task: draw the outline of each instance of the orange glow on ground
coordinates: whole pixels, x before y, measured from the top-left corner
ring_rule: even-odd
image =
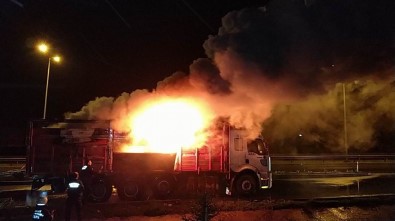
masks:
[[[169,97],[153,102],[148,102],[137,110],[130,120],[131,135],[132,144],[126,146],[121,150],[124,152],[144,152],[173,153],[178,152],[181,147],[185,148],[192,147],[198,147],[204,144],[207,135],[204,130],[208,128],[213,115],[205,102],[194,98],[167,98]]]

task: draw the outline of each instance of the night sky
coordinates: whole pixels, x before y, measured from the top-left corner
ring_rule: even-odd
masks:
[[[179,71],[189,74],[191,79],[204,85],[204,89],[215,95],[225,96],[238,93],[235,89],[239,83],[256,95],[259,101],[272,100],[282,97],[298,97],[306,100],[307,108],[319,102],[309,103],[309,95],[324,93],[333,88],[333,84],[364,79],[378,79],[387,85],[394,81],[395,43],[395,2],[391,0],[375,1],[345,0],[322,1],[314,0],[233,1],[147,0],[126,1],[122,0],[2,0],[0,4],[0,66],[1,80],[0,84],[1,102],[0,124],[8,126],[0,129],[0,143],[15,142],[14,134],[24,135],[28,119],[42,119],[48,57],[37,53],[35,46],[41,39],[51,44],[54,50],[64,57],[62,64],[52,64],[48,98],[47,119],[62,118],[65,112],[76,112],[89,102],[99,97],[117,97],[124,92],[131,93],[138,89],[156,89],[158,82]],[[381,94],[390,105],[394,88],[392,83],[388,93]],[[389,110],[378,113],[378,118],[385,114],[393,123],[395,114]],[[164,82],[174,88],[179,74]],[[374,102],[364,102],[372,105],[355,109],[377,108]],[[361,90],[368,87],[364,83]],[[315,119],[305,119],[310,122]]]
[[[202,43],[211,35],[216,33],[221,24],[221,18],[230,11],[250,7],[261,6],[263,1],[228,1],[224,5],[222,1],[146,0],[120,1],[104,0],[56,0],[5,0],[0,2],[0,64],[1,80],[0,84],[1,102],[0,124],[19,128],[25,126],[28,120],[42,118],[43,111],[47,63],[47,57],[35,51],[35,44],[40,40],[45,40],[64,57],[62,64],[52,64],[51,68],[48,99],[47,118],[61,118],[65,112],[78,110],[86,103],[96,97],[105,96],[117,96],[123,92],[131,92],[137,89],[154,89],[157,82],[177,71],[187,71],[190,64],[196,59],[205,56]],[[9,134],[10,128],[2,128],[2,135]]]

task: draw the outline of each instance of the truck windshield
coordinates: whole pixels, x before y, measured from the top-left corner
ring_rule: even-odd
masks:
[[[248,142],[247,146],[248,150],[248,152],[252,152],[261,155],[266,155],[268,154],[268,150],[265,143],[264,143],[262,139],[255,139],[255,140]]]

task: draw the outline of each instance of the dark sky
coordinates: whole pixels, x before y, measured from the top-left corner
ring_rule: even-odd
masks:
[[[41,118],[43,113],[44,98],[47,63],[47,57],[36,52],[34,47],[37,41],[46,39],[64,58],[62,64],[51,65],[48,101],[47,118],[62,117],[64,112],[79,110],[84,104],[98,96],[117,96],[123,92],[130,92],[141,88],[154,89],[157,82],[179,70],[187,72],[190,64],[199,57],[206,57],[202,45],[210,34],[216,34],[221,24],[221,19],[227,12],[248,7],[262,6],[264,1],[226,1],[225,5],[223,1],[155,0],[135,0],[131,1],[99,0],[2,0],[0,4],[0,62],[1,124],[13,127],[24,126],[29,119]]]

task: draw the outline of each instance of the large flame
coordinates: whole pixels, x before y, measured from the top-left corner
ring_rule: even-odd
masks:
[[[159,100],[150,101],[141,106],[129,120],[131,131],[130,133],[132,144],[123,146],[122,152],[146,152],[169,153],[177,152],[181,147],[185,148],[192,147],[198,147],[202,145],[207,137],[206,131],[212,119],[213,115],[206,103],[195,98],[173,98],[165,97]]]

